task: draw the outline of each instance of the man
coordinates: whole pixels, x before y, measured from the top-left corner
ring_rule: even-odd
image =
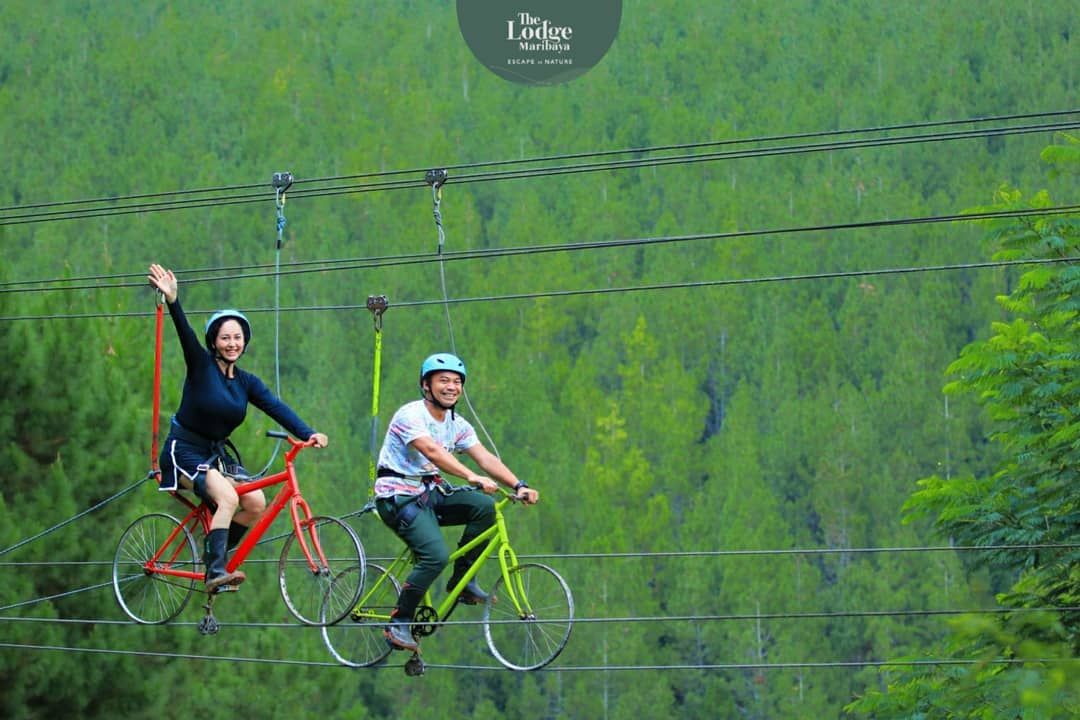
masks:
[[[414,614],[425,593],[448,563],[450,552],[440,529],[442,525],[465,525],[458,547],[464,546],[494,524],[494,501],[490,496],[498,490],[498,482],[513,489],[517,499],[529,506],[539,501],[539,493],[520,480],[498,457],[481,445],[472,425],[454,412],[467,376],[465,364],[453,354],[439,353],[429,356],[421,365],[419,380],[422,398],[403,405],[392,417],[379,456],[375,485],[376,507],[381,519],[410,547],[418,561],[403,586],[391,622],[385,630],[386,640],[393,648],[417,651],[418,645],[409,628]],[[480,548],[457,560],[446,590],[456,586],[480,554]],[[458,600],[466,604],[483,604],[488,596],[473,579],[464,588]],[[440,472],[464,479],[470,487],[450,491]],[[487,475],[477,474],[455,457],[454,453],[466,453]]]

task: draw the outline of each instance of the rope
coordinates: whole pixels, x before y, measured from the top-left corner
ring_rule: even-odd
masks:
[[[292,275],[428,264],[434,262],[488,259],[558,252],[570,252],[716,240],[729,240],[774,235],[792,235],[850,230],[888,228],[914,225],[1070,215],[1080,212],[1080,203],[1051,207],[987,211],[806,226],[791,226],[767,229],[758,229],[596,241],[581,241],[552,245],[523,246],[506,248],[469,250],[438,254],[425,253],[369,258],[345,258],[289,263],[294,269],[280,274]],[[144,287],[144,282],[129,282],[106,285],[99,284],[63,286],[72,279],[57,278],[13,283],[0,283],[0,293],[94,290]],[[188,272],[206,272],[204,276],[192,278],[186,282],[222,282],[269,277],[271,272],[242,273],[247,269],[263,269],[267,265],[229,268],[240,272],[228,275],[209,269]],[[118,277],[139,277],[140,273],[118,276],[85,277],[79,280],[100,280]],[[54,287],[14,287],[31,283],[58,285]]]
[[[896,546],[841,548],[738,549],[726,550],[689,550],[681,551],[598,553],[531,553],[517,554],[519,561],[534,560],[608,560],[729,557],[750,556],[817,556],[837,554],[927,553],[948,552],[985,552],[1080,549],[1080,543],[1041,543],[974,546],[947,545],[943,546]],[[0,568],[75,566],[111,566],[112,560],[63,561],[59,560],[40,560],[36,561],[0,561]],[[373,510],[372,506],[367,506],[336,516],[341,520],[357,517]],[[260,539],[257,546],[281,540],[293,534],[292,530]],[[397,556],[376,556],[368,555],[366,560],[377,563],[391,563]],[[265,559],[249,558],[245,563],[276,563],[277,559]]]
[[[487,161],[447,166],[451,170],[526,164],[618,155],[643,154],[667,151],[831,137],[869,133],[881,133],[902,130],[919,130],[969,124],[979,124],[1060,117],[1079,113],[1080,108],[1063,110],[905,123],[861,128],[804,132],[736,139],[627,148],[612,150],[562,154],[511,160]],[[161,197],[193,195],[257,189],[263,187],[262,182],[193,189],[101,197],[0,207],[0,212],[22,211],[42,208],[120,202]],[[407,169],[321,177],[294,181],[297,185],[357,179],[399,176],[414,176],[425,168]]]
[[[918,546],[896,547],[828,548],[701,550],[658,552],[586,553],[531,553],[517,554],[519,561],[536,560],[609,560],[683,558],[735,557],[744,556],[816,556],[838,554],[923,553],[950,552],[988,552],[1044,550],[1071,550],[1080,548],[1080,543],[1042,543],[1034,544],[975,546]],[[107,560],[68,561],[49,560],[45,561],[0,561],[0,568],[72,566],[110,566],[113,561]],[[335,517],[341,520],[357,517],[371,511],[373,507],[366,506]],[[291,530],[274,536],[261,538],[257,545],[279,541],[293,534]],[[389,563],[396,560],[396,556],[367,556],[368,561],[379,563]],[[244,564],[271,562],[277,559],[261,559],[249,558]]]
[[[837,137],[871,133],[882,133],[903,130],[919,130],[969,124],[978,124],[1059,117],[1077,114],[1080,108],[1066,110],[938,121],[913,122],[854,129],[802,132],[746,138],[618,149],[614,150],[560,154],[511,160],[486,161],[446,166],[447,171],[489,167],[531,164],[597,157],[608,157],[618,155],[637,155],[668,151],[809,139],[825,137]],[[422,172],[424,167],[394,171],[374,172],[317,178],[298,182],[326,182],[397,175],[414,175]],[[11,208],[0,208],[3,212]]]
[[[859,669],[872,667],[968,666],[977,665],[1016,665],[1035,664],[1058,665],[1074,664],[1080,662],[1080,658],[993,658],[976,660],[943,658],[918,660],[880,660],[772,663],[718,663],[651,665],[550,666],[533,671],[529,673],[563,673],[673,670],[677,671],[756,670],[833,669]],[[500,666],[486,666],[455,664],[440,664],[424,663],[427,669],[439,668],[474,671],[481,670],[490,670],[512,672]]]
[[[277,237],[275,251],[274,274],[274,365],[275,393],[280,399],[281,395],[280,362],[280,322],[281,308],[280,304],[281,252],[284,242],[283,233],[287,222],[284,212],[286,200],[286,191],[292,183],[292,174],[288,172],[274,173],[272,180],[272,184],[275,190],[276,226]],[[268,472],[275,461],[282,445],[282,439],[278,438],[275,443],[270,457],[262,469],[257,473],[257,477],[263,476]]]
[[[893,138],[866,139],[696,154],[590,163],[571,165],[488,172],[461,176],[455,180],[460,183],[483,182],[599,172],[610,170],[636,169],[750,158],[779,156],[957,140],[986,138],[1074,130],[1080,127],[1078,121],[1027,126],[943,133],[932,136],[918,135]],[[0,226],[112,216],[253,203],[262,201],[259,193],[213,198],[201,198],[195,201],[170,201],[111,207],[101,207],[0,216]],[[293,196],[302,198],[325,197],[385,190],[411,189],[418,186],[418,181],[395,180],[381,183],[365,183],[297,191]]]
[[[1010,658],[966,659],[880,660],[773,663],[744,663],[655,665],[550,666],[529,672],[541,673],[616,672],[654,670],[702,671],[733,670],[856,669],[871,667],[913,667],[997,665],[1071,665],[1080,662],[1080,658]],[[0,648],[23,650],[44,650],[68,652],[211,661],[240,662],[315,667],[328,667],[340,671],[341,665],[335,662],[322,662],[284,659],[231,656],[220,656],[99,648],[84,648],[54,645],[38,645],[0,642]],[[425,663],[426,669],[486,670],[507,673],[518,673],[499,665],[477,666],[473,665]],[[401,668],[383,663],[371,669]]]
[[[0,607],[0,612],[22,607],[30,606],[40,603],[72,596],[85,592],[104,588],[112,586],[112,582],[109,581],[101,583],[47,596],[40,597],[15,603]],[[2,618],[12,620],[22,620],[22,618]]]
[[[371,432],[369,442],[369,503],[374,494],[374,484],[376,477],[376,469],[378,450],[378,422],[381,368],[382,336],[382,318],[385,311],[388,307],[388,301],[386,296],[368,296],[367,307],[373,314],[374,335],[373,384],[371,414]]]
[[[112,496],[101,501],[95,505],[79,513],[72,517],[0,551],[0,556],[2,556],[51,533],[58,530],[95,511],[135,489],[154,474],[150,474]]]
[[[25,650],[29,649],[100,654],[125,655],[129,656],[197,660],[218,660],[230,662],[247,662],[269,664],[340,668],[339,664],[335,662],[322,662],[282,659],[256,658],[233,656],[218,656],[145,651],[121,650],[102,648],[80,648],[68,646],[46,645],[35,645],[12,643],[0,643],[0,647]]]
[[[1075,549],[1080,548],[1080,543],[1046,543],[1040,544],[961,546],[952,545],[942,546],[831,548],[752,549],[701,551],[641,552],[611,553],[573,553],[518,555],[519,559],[539,559],[543,558],[574,559],[603,559],[701,557],[802,555],[901,553],[910,552],[959,552],[964,551],[983,552],[1041,550],[1053,549],[1058,550]],[[372,557],[368,560],[376,561],[389,559]]]
[[[991,616],[1060,613],[1080,611],[1080,607],[1051,607],[1040,607],[902,610],[873,610],[753,613],[654,616],[574,617],[569,621],[575,625],[616,624],[641,624],[664,623],[775,621],[782,620],[819,620],[891,618],[928,618],[966,616]],[[0,616],[0,622],[59,624],[118,625],[140,625],[134,621],[96,618],[63,618]],[[520,623],[517,619],[495,620],[438,619],[438,627],[464,627],[514,625]],[[272,622],[236,621],[228,623],[231,627],[253,629],[307,628],[311,626],[295,622]],[[62,594],[2,607],[0,611],[110,586],[111,581]],[[566,623],[568,618],[548,618],[529,621],[538,625],[557,625]],[[173,620],[168,623],[169,628],[197,626],[198,622]]]
[[[460,356],[457,350],[450,310],[445,271],[443,251],[445,244],[445,235],[440,207],[442,188],[448,177],[448,172],[444,169],[429,171],[426,176],[432,187],[433,199],[433,214],[438,236],[437,249],[437,255],[444,309],[448,331],[451,352],[456,356]],[[462,388],[462,394],[471,415],[487,440],[489,446],[496,457],[500,457],[498,449],[483,423],[478,413],[473,406],[467,388],[463,383]]]
[[[280,262],[281,250],[284,242],[283,233],[286,223],[284,209],[286,198],[284,192],[280,189],[276,189],[275,203],[277,216],[276,222],[277,236],[274,271],[275,287],[275,339],[274,343],[275,355],[275,391],[280,398],[280,364],[279,359],[280,341],[280,314],[278,310],[280,306]]]
[[[931,272],[973,270],[1075,262],[1079,257],[1061,257],[961,263],[938,265],[839,271],[807,274],[651,284],[647,285],[593,288],[457,298],[450,300],[444,298],[398,302],[395,307],[413,308],[450,303],[457,304],[480,302],[515,301],[545,298],[558,298],[588,295],[599,295],[666,290],[749,285],[767,283],[809,281]],[[13,316],[0,316],[0,322],[22,321],[71,320],[131,318],[146,317],[144,312],[114,312],[103,312]],[[350,312],[365,307],[353,304],[313,305],[282,308],[282,312]],[[250,314],[272,311],[272,308],[256,308],[245,310]]]

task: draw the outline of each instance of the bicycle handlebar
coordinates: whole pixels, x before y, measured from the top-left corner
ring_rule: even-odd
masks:
[[[314,445],[314,441],[312,438],[305,441],[296,440],[289,434],[285,432],[273,430],[267,430],[265,434],[268,437],[287,440],[293,448],[300,447],[309,447]]]

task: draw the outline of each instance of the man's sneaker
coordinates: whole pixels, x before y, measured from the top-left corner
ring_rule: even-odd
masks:
[[[475,579],[469,582],[462,590],[457,600],[458,602],[469,605],[480,605],[485,603],[488,599],[488,594],[480,588]],[[459,580],[451,580],[447,587],[448,592],[452,590]]]
[[[395,649],[414,651],[418,650],[419,646],[412,634],[408,621],[393,619],[384,629],[384,635],[388,644]]]

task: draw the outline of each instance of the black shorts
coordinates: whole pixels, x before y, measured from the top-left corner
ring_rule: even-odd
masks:
[[[242,482],[251,480],[236,460],[225,453],[224,457],[219,453],[197,444],[188,442],[170,435],[167,439],[159,457],[160,470],[159,491],[175,491],[188,488],[180,479],[185,477],[196,495],[205,502],[213,504],[212,500],[206,491],[206,471],[214,467],[224,473],[228,467],[230,476],[237,475],[236,480]]]

